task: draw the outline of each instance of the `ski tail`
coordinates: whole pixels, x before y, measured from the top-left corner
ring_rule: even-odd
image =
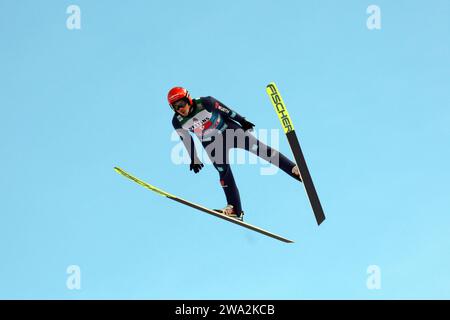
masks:
[[[306,163],[299,141],[295,131],[293,123],[283,100],[275,83],[271,82],[266,87],[266,91],[277,114],[287,138],[296,163],[299,169],[301,178],[315,216],[318,226],[325,220],[325,215]]]

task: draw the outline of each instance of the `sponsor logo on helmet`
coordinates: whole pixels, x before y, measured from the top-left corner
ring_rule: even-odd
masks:
[[[182,94],[176,93],[172,95],[169,98],[170,100],[175,102],[176,101],[184,97],[184,95]]]

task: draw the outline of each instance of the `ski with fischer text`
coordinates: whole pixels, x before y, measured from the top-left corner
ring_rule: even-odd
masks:
[[[270,98],[272,104],[278,116],[285,133],[299,170],[302,181],[311,205],[318,225],[320,225],[325,219],[325,215],[318,196],[309,171],[301,148],[291,119],[281,96],[275,83],[272,82],[266,86],[266,91]]]

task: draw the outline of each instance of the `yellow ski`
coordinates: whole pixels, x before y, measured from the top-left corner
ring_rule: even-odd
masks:
[[[227,221],[257,232],[286,243],[293,243],[293,241],[280,236],[260,228],[244,222],[235,219],[227,216],[218,212],[195,203],[188,201],[164,191],[141,180],[128,173],[122,169],[118,167],[114,167],[114,170],[121,175],[150,190],[160,195],[183,204],[201,211],[212,215]]]

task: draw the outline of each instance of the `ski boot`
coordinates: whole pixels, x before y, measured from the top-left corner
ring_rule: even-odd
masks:
[[[222,214],[240,221],[243,221],[243,217],[244,213],[243,211],[238,215],[235,211],[233,205],[228,204],[225,208],[221,209],[214,209],[214,211],[216,211]]]
[[[297,165],[296,165],[292,168],[292,172],[291,170],[292,174],[294,174],[301,182],[302,180],[300,176],[300,172],[299,169]]]

